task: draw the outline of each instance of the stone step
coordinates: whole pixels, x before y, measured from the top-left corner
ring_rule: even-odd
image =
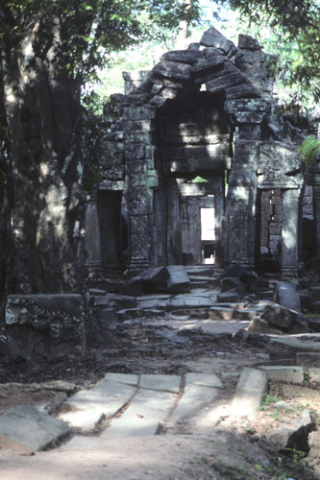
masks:
[[[100,420],[104,417],[112,417],[125,405],[126,405],[137,392],[137,386],[138,378],[136,375],[134,380],[132,376],[127,376],[126,381],[131,383],[130,385],[120,383],[107,379],[91,389],[80,391],[69,399],[62,405],[64,410],[59,414],[59,418],[69,424],[73,427],[80,428],[85,431],[93,429]]]
[[[208,266],[202,265],[204,266],[190,266],[186,267],[186,270],[189,277],[192,276],[204,276],[211,277],[216,274],[218,273],[216,268],[213,266]]]
[[[257,313],[257,309],[243,309],[223,308],[214,306],[209,309],[208,314],[208,318],[212,320],[251,320],[255,317]]]
[[[267,374],[260,370],[252,368],[245,368],[241,373],[231,407],[233,416],[243,416],[254,417],[256,414],[263,400],[264,394],[267,392],[268,384]]]
[[[94,427],[103,414],[107,425],[98,438],[104,439],[116,437],[128,437],[152,435],[157,434],[161,424],[171,424],[192,414],[215,399],[223,385],[219,377],[214,374],[188,373],[183,377],[176,375],[145,374],[141,375],[108,373],[102,381],[91,389],[78,392],[63,405],[74,410],[67,412],[63,412],[58,416],[65,419],[73,426],[85,431]],[[69,443],[74,447],[79,441],[73,440]],[[103,422],[99,427],[103,429]]]
[[[315,354],[320,355],[320,341],[319,334],[312,334],[310,335],[304,335],[298,336],[301,338],[293,338],[275,339],[271,340],[267,347],[267,352],[272,360],[284,358],[291,358],[295,360],[298,353],[307,353],[311,355]]]
[[[155,435],[158,431],[161,423],[165,421],[171,409],[173,409],[178,397],[177,394],[162,391],[140,390],[133,399],[129,407],[120,417],[112,419],[109,427],[101,433],[101,438],[107,438],[111,436],[122,437],[148,435]]]

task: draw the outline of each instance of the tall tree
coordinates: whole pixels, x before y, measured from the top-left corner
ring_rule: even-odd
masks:
[[[154,22],[178,28],[179,16],[183,9],[178,1],[160,0],[51,0],[2,0],[0,7],[0,180],[0,213],[1,217],[0,236],[0,303],[6,293],[70,292],[79,291],[83,274],[83,164],[90,159],[83,158],[83,144],[85,136],[85,110],[81,102],[81,88],[85,80],[94,77],[96,68],[102,67],[109,51],[123,49],[149,33],[147,27]]]

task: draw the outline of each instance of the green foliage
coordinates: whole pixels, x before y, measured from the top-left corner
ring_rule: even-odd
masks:
[[[39,49],[45,50],[49,45],[56,30],[57,22],[62,26],[60,30],[61,40],[60,48],[64,58],[64,65],[70,73],[70,77],[75,78],[80,74],[82,78],[95,78],[97,70],[105,65],[111,52],[123,50],[144,39],[156,38],[160,36],[163,28],[174,30],[178,28],[180,20],[186,16],[186,10],[183,4],[178,0],[128,0],[124,2],[120,0],[57,0],[53,1],[39,0],[3,0],[0,10],[0,16],[2,20],[0,28],[0,38],[6,35],[10,36],[18,43],[25,40],[27,36],[32,36],[31,31],[43,30],[43,38],[47,37],[47,45],[38,45]],[[188,10],[188,18],[192,25],[199,19],[199,0],[193,0],[192,8]]]
[[[320,102],[320,88],[319,84],[320,70],[320,3],[316,0],[266,0],[262,2],[258,0],[219,0],[223,4],[228,3],[231,7],[239,10],[242,16],[248,24],[248,28],[252,33],[252,27],[257,26],[255,35],[265,46],[265,31],[263,27],[267,26],[271,27],[272,33],[271,43],[273,43],[273,53],[278,53],[280,56],[282,80],[301,92],[310,91],[316,102]]]
[[[308,136],[304,141],[301,146],[299,150],[303,161],[306,165],[308,165],[316,160],[317,156],[320,155],[320,142],[316,137],[312,136]]]

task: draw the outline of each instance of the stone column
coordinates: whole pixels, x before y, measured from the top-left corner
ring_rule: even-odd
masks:
[[[87,252],[87,258],[86,262],[88,267],[89,273],[90,278],[93,280],[101,277],[102,273],[101,239],[100,234],[100,227],[98,211],[97,198],[97,191],[92,192],[86,206],[85,221],[85,228],[86,232],[85,241],[85,248]]]
[[[254,269],[255,243],[256,205],[257,183],[254,165],[257,147],[256,142],[243,140],[239,140],[235,142],[235,150],[232,168],[229,180],[229,189],[226,202],[226,208],[225,221],[226,225],[225,254],[225,259],[228,264],[235,264]]]
[[[289,189],[282,191],[283,218],[282,229],[282,253],[281,276],[284,279],[293,279],[297,278],[297,263],[298,241],[298,225],[299,207],[300,189]]]
[[[314,186],[313,189],[314,203],[316,227],[316,237],[317,253],[317,257],[320,257],[320,186]]]
[[[226,259],[227,263],[240,265],[249,268],[254,268],[255,223],[255,204],[254,200],[256,195],[254,187],[242,186],[230,186],[227,199],[226,216],[226,231],[227,235],[226,242]]]
[[[153,124],[152,120],[155,116],[155,108],[147,106],[135,107],[131,106],[124,109],[124,129],[126,172],[126,188],[125,186],[129,221],[129,269],[133,271],[146,269],[151,265],[154,247],[154,225],[153,196],[154,190],[158,185],[158,178],[151,158],[152,150],[152,136]]]

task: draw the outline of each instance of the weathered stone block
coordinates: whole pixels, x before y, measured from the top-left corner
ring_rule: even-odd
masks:
[[[138,143],[147,144],[151,143],[151,137],[149,132],[133,131],[126,131],[125,134],[125,145],[134,143],[135,144],[140,144]]]
[[[269,113],[271,107],[270,102],[265,99],[257,98],[258,99],[238,100],[228,100],[225,104],[225,111],[230,114],[236,114],[239,112],[260,112]]]
[[[237,289],[241,294],[245,294],[245,286],[243,282],[238,278],[232,277],[224,277],[221,281],[221,293],[229,291],[233,289]]]
[[[140,295],[144,292],[151,292],[161,285],[165,287],[167,279],[169,278],[169,273],[166,267],[158,267],[156,268],[151,268],[142,272],[142,273],[133,277],[129,280],[123,285],[122,290],[127,293],[137,291]]]
[[[156,112],[155,108],[148,106],[138,106],[134,107],[130,106],[131,107],[125,107],[124,110],[124,119],[127,120],[144,120],[153,119],[155,116]]]
[[[153,73],[166,77],[179,80],[189,80],[191,75],[192,67],[189,65],[180,63],[176,63],[172,61],[160,61],[153,69]]]
[[[170,293],[184,293],[190,291],[190,280],[184,266],[176,265],[172,265],[167,267],[168,273],[169,273],[169,277],[167,281],[167,286]]]
[[[257,50],[261,50],[262,47],[260,45],[257,40],[250,36],[251,35],[246,35],[240,34],[238,40],[238,47],[244,49]]]
[[[131,121],[132,120],[124,122],[124,131],[127,132],[149,132],[153,130],[154,128],[153,123],[147,120],[143,120]]]
[[[167,100],[167,98],[163,97],[160,95],[156,95],[150,100],[149,104],[156,108],[159,108],[163,106]]]
[[[43,450],[48,447],[55,441],[70,431],[70,427],[62,421],[39,411],[34,407],[27,405],[21,405],[6,412],[0,416],[0,435],[21,445],[23,445],[33,450]]]
[[[127,144],[125,148],[125,158],[128,162],[133,161],[144,160],[146,155],[146,146],[142,144]]]
[[[285,282],[281,281],[276,283],[275,300],[276,302],[285,307],[297,312],[301,311],[301,306],[300,297],[297,291],[297,286],[289,282]]]
[[[242,98],[249,98],[247,99],[255,98],[260,96],[260,94],[254,86],[253,86],[250,82],[237,85],[233,87],[232,86],[225,90],[227,100]]]
[[[204,52],[203,51],[195,50],[178,50],[176,51],[172,51],[168,52],[161,56],[161,61],[171,61],[180,63],[184,63],[192,65],[196,63],[199,59],[203,58],[204,54]]]
[[[208,47],[213,47],[218,49],[222,51],[223,53],[228,54],[231,50],[236,49],[235,45],[216,29],[212,27],[206,31],[203,35],[201,39],[200,44],[205,46]]]
[[[7,325],[29,325],[37,331],[49,334],[54,343],[62,343],[81,344],[84,337],[84,317],[85,315],[83,299],[81,295],[73,294],[57,294],[53,295],[47,294],[41,294],[37,295],[9,295],[6,308],[6,321]]]
[[[247,78],[239,72],[234,72],[236,73],[230,73],[230,74],[218,77],[218,78],[207,81],[206,86],[207,84],[207,89],[211,92],[215,92],[221,90],[225,90],[231,87],[232,87],[244,84],[248,82]]]
[[[270,324],[282,329],[286,329],[290,327],[290,326],[296,319],[298,314],[294,311],[284,307],[274,302],[269,302],[266,306],[261,314],[261,318],[265,320]]]

